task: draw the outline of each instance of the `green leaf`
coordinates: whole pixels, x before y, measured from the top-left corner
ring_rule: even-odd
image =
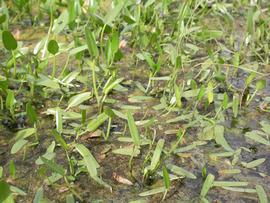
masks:
[[[244,135],[248,138],[254,140],[254,141],[265,145],[270,146],[270,142],[264,138],[260,136],[257,132],[258,131],[250,131],[252,132],[248,132]]]
[[[83,92],[85,93],[81,93],[74,96],[70,98],[68,102],[68,106],[67,109],[77,106],[85,101],[90,99],[91,97],[91,92]]]
[[[268,203],[268,199],[266,193],[264,189],[261,185],[256,185],[255,189],[256,188],[257,195],[258,193],[259,201],[261,203]]]
[[[110,83],[105,85],[104,88],[104,94],[107,95],[108,95],[108,94],[113,88],[124,80],[124,78],[119,78],[114,81]]]
[[[36,134],[36,129],[34,128],[26,128],[28,129],[24,129],[17,132],[16,135],[15,139],[16,141],[21,139],[25,139],[30,136],[34,134],[35,132]]]
[[[256,83],[256,90],[259,91],[265,88],[266,86],[266,80],[260,79],[262,80],[258,80]]]
[[[3,168],[4,167],[0,166],[0,180],[2,178],[3,174]]]
[[[97,168],[99,168],[100,167],[98,163],[94,157],[88,149],[82,144],[76,144],[75,149],[76,147],[76,150],[80,153],[84,160],[86,166],[90,175],[90,176],[94,177],[92,176],[97,176]]]
[[[15,99],[14,92],[11,90],[6,91],[8,92],[6,99],[6,108],[10,110],[12,114],[13,112],[14,114],[14,109]]]
[[[16,141],[11,150],[11,154],[13,154],[17,153],[20,149],[24,147],[24,145],[28,143],[28,141],[23,139],[19,139],[21,140]]]
[[[27,103],[26,106],[26,113],[29,120],[31,124],[33,124],[37,122],[37,114],[32,105],[30,104],[32,103]]]
[[[60,143],[60,144],[66,151],[68,148],[68,147],[65,141],[61,136],[56,130],[53,130],[52,132],[54,136],[56,141],[59,143]]]
[[[205,87],[203,84],[200,88],[199,92],[197,96],[197,100],[200,101],[201,101],[202,97],[203,98],[205,94]]]
[[[209,190],[213,185],[213,184],[215,177],[215,176],[211,174],[207,174],[209,175],[207,176],[202,188],[200,195],[202,198],[205,197]]]
[[[9,51],[12,51],[16,49],[17,47],[17,42],[16,40],[10,31],[3,31],[2,34],[2,39],[4,47]]]
[[[68,194],[67,196],[66,194],[66,203],[75,203],[75,200],[72,194]]]
[[[139,146],[141,142],[140,139],[139,131],[138,130],[133,117],[131,113],[128,110],[127,115],[128,124],[131,136],[135,145],[138,146]]]
[[[256,76],[256,73],[253,72],[251,73],[250,74],[245,81],[246,88],[247,87],[248,87]]]
[[[215,138],[216,143],[222,146],[225,150],[229,151],[233,151],[233,150],[229,145],[224,137],[224,127],[220,125],[216,125],[214,128]]]
[[[167,189],[171,188],[170,187],[170,179],[169,174],[165,166],[163,166],[163,179],[166,190]]]
[[[261,158],[247,163],[243,162],[241,163],[244,167],[249,168],[254,168],[260,165],[265,162],[266,159],[265,158]]]
[[[44,75],[39,74],[40,78],[36,81],[36,85],[48,87],[54,89],[59,89],[60,87],[58,83],[59,82],[57,82],[54,80]]]
[[[50,40],[48,44],[47,49],[50,53],[54,55],[58,53],[59,49],[59,48],[58,44],[56,40]]]
[[[226,109],[228,106],[229,99],[227,93],[225,92],[223,96],[223,104],[222,105],[223,109]]]
[[[196,179],[197,177],[192,173],[182,168],[172,164],[169,164],[168,167],[169,170],[176,174],[180,176],[186,177],[192,179]]]
[[[231,191],[237,192],[252,193],[256,193],[256,190],[254,189],[247,188],[233,187],[221,187],[224,189]]]
[[[22,190],[19,188],[14,186],[10,186],[10,191],[11,189],[12,193],[14,193],[18,195],[25,196],[28,194],[26,193]]]
[[[236,182],[230,181],[214,181],[213,184],[213,186],[218,187],[240,187],[247,186],[248,184],[248,182],[234,181]]]
[[[80,153],[83,158],[83,162],[91,178],[92,178],[98,183],[112,190],[111,186],[106,183],[100,178],[98,176],[97,168],[99,168],[100,167],[98,163],[94,157],[90,152],[85,146],[81,144],[77,144],[75,147],[78,152]]]
[[[15,164],[13,160],[10,160],[9,163],[9,169],[10,177],[11,175],[14,179],[15,178],[16,172],[16,168]]]
[[[0,17],[0,25],[6,21],[7,17],[7,15],[6,14],[2,14]]]
[[[157,144],[151,160],[151,162],[149,170],[151,171],[155,171],[155,170],[159,164],[161,155],[164,145],[165,141],[164,139],[160,139]]]
[[[42,156],[40,157],[44,164],[54,172],[59,174],[63,176],[65,176],[65,171],[63,167],[57,164],[51,160],[46,159],[46,158]]]
[[[12,203],[14,202],[11,190],[10,191],[10,187],[4,180],[0,180],[0,202],[3,203]]]
[[[140,152],[139,148],[135,146],[136,147],[130,146],[132,147],[124,147],[117,149],[113,150],[112,153],[117,154],[128,156],[137,157],[140,153]]]
[[[41,203],[43,198],[43,187],[41,186],[36,192],[33,202],[34,203]]]
[[[156,188],[143,192],[139,194],[139,196],[144,197],[144,196],[148,196],[156,194],[165,192],[166,190],[166,188],[164,187],[159,187],[157,188]]]
[[[108,25],[109,25],[114,21],[115,21],[116,18],[120,13],[124,6],[127,1],[118,1],[118,4],[111,10],[110,10],[104,18],[104,23]]]
[[[87,126],[87,130],[91,132],[95,131],[98,127],[104,123],[109,117],[106,113],[102,112],[104,113],[102,113],[99,115],[98,116],[95,120],[94,118],[92,121],[91,120]]]
[[[98,57],[99,53],[98,47],[97,46],[94,34],[92,33],[88,27],[85,27],[85,32],[86,40],[88,48],[89,54],[94,58]]]
[[[213,88],[213,84],[211,81],[208,83],[207,92],[208,102],[209,104],[213,102],[214,98]]]

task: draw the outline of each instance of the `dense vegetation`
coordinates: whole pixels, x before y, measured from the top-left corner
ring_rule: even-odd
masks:
[[[270,78],[269,52],[270,32],[270,4],[268,0],[100,0],[0,0],[1,59],[0,80],[0,202],[6,203],[17,202],[138,202],[227,202],[256,202],[267,203],[270,190],[270,96],[269,92]]]

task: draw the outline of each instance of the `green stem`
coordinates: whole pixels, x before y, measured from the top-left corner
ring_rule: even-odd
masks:
[[[95,96],[97,101],[98,107],[100,106],[100,102],[98,92],[96,85],[96,79],[95,68],[95,64],[96,63],[92,62],[90,64],[92,72],[92,78],[94,93]]]
[[[110,134],[110,130],[111,126],[112,118],[109,118],[107,129],[106,135],[105,138],[106,142],[108,139]]]
[[[254,92],[248,101],[247,100],[246,106],[248,106],[253,99],[257,92],[257,90],[254,91]]]
[[[14,71],[13,74],[14,78],[16,78],[16,74],[17,70],[16,72],[17,68],[16,61],[16,57],[14,53],[14,51],[12,51],[12,55],[14,67]]]
[[[56,73],[56,58],[54,55],[53,63],[53,67],[52,78],[54,78]]]

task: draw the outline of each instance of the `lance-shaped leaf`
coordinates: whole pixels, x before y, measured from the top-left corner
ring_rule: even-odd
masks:
[[[91,56],[94,58],[98,57],[99,53],[99,52],[96,42],[95,38],[94,33],[92,33],[90,29],[87,27],[85,27],[85,32],[86,40],[88,48],[88,50]]]
[[[108,119],[110,117],[104,112],[99,115],[98,116],[98,117],[90,121],[88,125],[87,126],[87,130],[91,132],[94,131]]]
[[[215,177],[214,175],[210,174],[208,174],[208,176],[206,178],[201,191],[200,195],[202,198],[205,197],[209,190],[213,185],[213,184]]]
[[[140,139],[139,132],[136,125],[133,117],[131,113],[128,110],[127,114],[128,124],[131,136],[135,145],[139,146],[141,142]]]
[[[85,101],[90,99],[91,97],[91,92],[83,92],[85,93],[81,93],[74,96],[70,98],[68,102],[68,106],[67,109],[77,106]]]

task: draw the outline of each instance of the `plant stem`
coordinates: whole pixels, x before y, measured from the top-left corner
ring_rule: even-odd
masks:
[[[12,55],[14,67],[14,71],[13,74],[14,78],[16,78],[16,74],[17,70],[16,72],[17,67],[16,62],[16,57],[14,53],[14,51],[12,51]]]

